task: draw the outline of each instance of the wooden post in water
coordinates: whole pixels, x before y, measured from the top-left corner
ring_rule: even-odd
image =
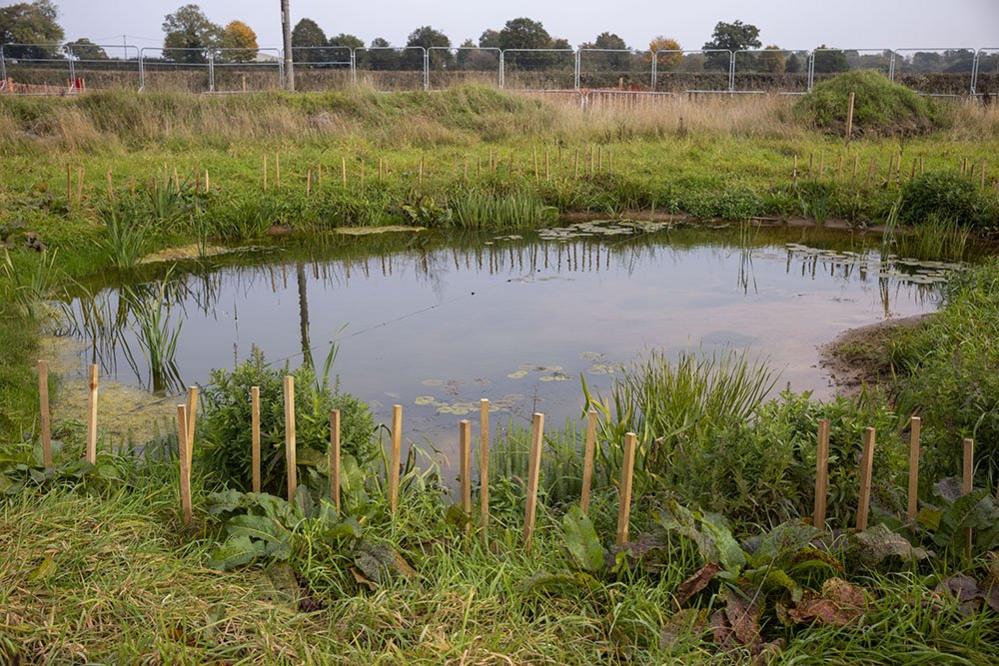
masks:
[[[860,492],[856,525],[857,531],[863,531],[867,529],[870,504],[870,498],[875,442],[875,429],[869,426],[865,431],[863,441],[863,456],[861,462],[861,471]]]
[[[465,530],[466,536],[470,534],[471,528],[471,512],[472,508],[471,487],[471,425],[469,420],[465,419],[459,422],[459,443],[461,490],[461,504],[465,522]]]
[[[330,412],[330,439],[329,462],[329,474],[330,496],[338,513],[342,514],[341,501],[341,415],[339,408]]]
[[[179,461],[179,476],[180,496],[183,525],[190,526],[192,519],[192,511],[190,463],[186,453],[186,444],[188,440],[187,425],[188,420],[187,409],[184,404],[178,404],[177,409],[178,455]]]
[[[261,456],[260,445],[261,441],[260,428],[260,391],[259,386],[251,386],[251,442],[252,492],[257,493],[261,492]]]
[[[589,409],[587,416],[587,426],[585,434],[584,453],[580,507],[583,513],[587,513],[589,508],[591,492],[594,460],[597,422],[597,411],[594,409]]]
[[[855,96],[855,92],[849,92],[846,122],[845,139],[848,144],[852,137],[853,120],[854,118]]]
[[[830,423],[828,419],[822,419],[819,423],[817,446],[817,451],[814,506],[813,523],[817,529],[824,530],[828,495],[828,463],[830,432]]]
[[[86,443],[85,459],[92,464],[96,464],[97,438],[97,418],[98,396],[98,365],[92,364],[89,369],[88,386],[87,438]]]
[[[966,437],[963,441],[962,489],[962,495],[967,495],[971,493],[973,489],[974,457],[974,440]],[[965,552],[966,558],[970,561],[972,553],[972,545],[973,531],[971,527],[965,529]]]
[[[38,375],[40,418],[39,419],[43,464],[46,469],[52,467],[53,461],[51,441],[51,430],[48,379],[48,365],[46,360],[38,360]]]
[[[535,526],[540,469],[540,465],[543,441],[544,415],[540,413],[534,413],[532,422],[531,441],[528,464],[528,480],[523,538],[524,540],[525,550],[529,550]]]
[[[490,439],[489,409],[490,403],[488,399],[480,399],[480,434],[479,457],[480,489],[480,523],[483,539],[486,540],[489,523],[489,449]]]
[[[907,522],[911,524],[915,522],[918,509],[918,481],[920,454],[921,418],[913,415],[910,419],[910,436],[908,480],[908,501],[906,517]]]
[[[625,437],[624,450],[624,458],[622,467],[619,494],[619,506],[616,542],[618,546],[623,546],[628,542],[631,498],[632,498],[633,474],[637,443],[635,433],[627,433]]]
[[[389,467],[387,471],[390,509],[391,514],[396,513],[398,504],[400,477],[402,430],[402,422],[403,414],[401,405],[393,405],[391,450]]]
[[[287,489],[288,501],[293,503],[297,488],[297,455],[296,442],[295,419],[294,377],[290,375],[285,375],[284,382],[285,439],[286,447]]]

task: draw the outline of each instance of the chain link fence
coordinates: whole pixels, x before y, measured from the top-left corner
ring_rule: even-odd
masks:
[[[800,94],[844,71],[873,70],[924,95],[944,96],[993,95],[999,92],[999,48],[812,49],[699,50],[557,49],[508,49],[468,47],[363,47],[322,46],[293,48],[297,89],[317,91],[363,85],[382,91],[442,89],[471,82],[511,89],[546,92],[592,90],[622,93],[685,93]],[[140,48],[129,45],[53,44],[0,44],[0,92],[30,94],[70,94],[85,89],[175,90],[202,93],[247,92],[279,89],[284,79],[282,50],[274,48],[242,49]]]

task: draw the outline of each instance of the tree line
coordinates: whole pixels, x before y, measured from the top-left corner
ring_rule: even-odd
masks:
[[[414,47],[431,50],[430,66],[436,70],[451,67],[488,71],[498,67],[497,50],[507,51],[506,63],[513,68],[534,69],[572,65],[572,46],[567,39],[552,35],[540,21],[524,17],[508,20],[500,29],[487,29],[476,39],[466,39],[454,47],[450,37],[430,25],[418,27],[409,34],[403,47],[394,48],[382,37],[373,38],[367,45],[359,36],[343,32],[329,36],[315,20],[303,17],[292,29],[293,59],[303,67],[345,67],[351,63],[351,51],[358,49],[356,66],[371,69],[423,69],[423,52]],[[754,51],[737,55],[737,68],[774,74],[802,74],[807,66],[807,51],[786,51],[773,44],[762,47],[759,27],[737,20],[717,23],[710,38],[698,49],[704,52],[685,54],[678,40],[660,35],[650,40],[645,53],[636,55],[623,38],[613,32],[604,32],[579,47],[606,51],[591,67],[624,71],[645,68],[653,56],[662,72],[681,67],[725,71],[731,63],[727,52]],[[246,63],[261,57],[256,32],[242,20],[232,20],[224,26],[211,21],[198,4],[186,4],[164,17],[162,59],[180,63],[204,63],[212,52],[217,60]],[[12,58],[56,58],[68,56],[83,60],[105,60],[109,57],[104,48],[83,37],[60,48],[51,45],[61,43],[65,33],[58,21],[58,8],[52,0],[36,0],[0,7],[0,44],[5,44],[5,54]],[[817,73],[832,73],[855,68],[886,68],[891,50],[875,53],[830,49],[821,44],[815,51],[813,66]],[[896,65],[904,69],[935,72],[970,72],[975,52],[968,48],[941,52],[930,51],[913,53]]]

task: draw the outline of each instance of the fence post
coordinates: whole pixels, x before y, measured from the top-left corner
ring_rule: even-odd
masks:
[[[735,91],[735,67],[736,51],[730,51],[729,84],[729,92],[731,93]]]
[[[0,43],[0,81],[6,81],[7,79],[6,65],[5,61],[3,45]]]
[[[633,472],[637,445],[635,432],[625,434],[624,453],[619,491],[619,506],[616,542],[619,547],[624,545],[628,542],[630,514],[633,482]]]
[[[543,442],[544,414],[534,412],[531,433],[531,442],[528,463],[528,482],[525,513],[525,519],[523,537],[525,550],[529,550],[534,530],[536,516],[537,496],[540,472],[540,465]]]
[[[284,379],[285,440],[286,448],[285,452],[286,462],[288,503],[293,503],[297,489],[297,456],[295,422],[294,376],[286,375]]]
[[[896,54],[894,50],[890,50],[889,69],[889,80],[894,82],[895,69],[896,61]]]
[[[187,426],[188,418],[186,405],[178,404],[177,409],[179,476],[180,494],[183,524],[188,527],[192,520],[191,478],[190,467],[190,461],[186,452],[186,443],[188,439]]]
[[[574,69],[574,90],[580,90],[581,76],[581,49],[577,49],[575,52]]]
[[[499,86],[501,89],[505,88],[505,51],[501,50],[499,52]]]
[[[910,439],[908,481],[908,496],[906,520],[910,523],[914,523],[918,510],[918,479],[920,452],[921,418],[913,415],[910,419]]]
[[[51,468],[53,463],[52,453],[48,381],[48,365],[46,360],[38,360],[38,373],[40,416],[39,422],[40,428],[40,435],[42,450],[43,464],[46,469]]]
[[[145,49],[139,49],[138,54],[139,80],[139,92],[143,92],[145,88],[145,80],[144,57],[143,53]]]
[[[469,420],[465,419],[459,422],[459,435],[461,490],[461,502],[463,517],[465,521],[465,532],[466,536],[470,535],[472,526],[471,466],[471,424]]]
[[[429,90],[429,51],[423,47],[423,87],[424,91]]]
[[[67,61],[69,70],[69,75],[70,85],[72,88],[75,84],[76,77],[75,74],[75,64],[73,56],[72,48],[68,45],[63,47],[65,51],[67,57]]]
[[[657,87],[658,61],[658,55],[657,51],[651,51],[651,92],[655,92]]]
[[[830,420],[822,419],[819,423],[817,450],[814,511],[813,516],[813,525],[820,530],[825,530],[825,520],[828,492],[828,460],[830,429]]]
[[[398,506],[400,475],[402,431],[402,405],[393,405],[392,416],[391,443],[391,452],[389,466],[387,470],[387,482],[389,494],[390,513],[395,514]]]
[[[869,426],[865,431],[863,439],[863,453],[861,463],[861,480],[856,527],[859,532],[867,529],[870,504],[870,498],[874,451],[875,447],[875,429]]]
[[[214,53],[209,52],[208,57],[209,81],[209,92],[214,93],[215,91],[215,82],[214,59]]]
[[[812,89],[814,81],[814,66],[815,52],[814,50],[808,54],[807,65],[806,91],[809,93]]]
[[[355,86],[357,82],[356,75],[356,49],[350,48],[350,66],[351,84]]]
[[[97,433],[98,389],[98,365],[92,364],[89,369],[88,388],[87,438],[85,455],[88,462],[92,464],[96,464]]]
[[[970,88],[970,95],[976,96],[977,80],[980,64],[981,48],[975,52],[972,64],[972,68]],[[0,48],[0,66],[2,66],[2,48]]]

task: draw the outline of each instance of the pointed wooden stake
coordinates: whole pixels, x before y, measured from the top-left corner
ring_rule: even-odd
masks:
[[[466,537],[471,531],[471,512],[472,508],[471,487],[471,423],[466,419],[459,422],[459,443],[462,511],[464,515]]]
[[[587,426],[585,436],[581,495],[580,502],[580,507],[583,513],[587,513],[589,508],[591,492],[594,460],[597,423],[597,411],[594,409],[589,409],[587,416]]]
[[[480,399],[480,434],[479,457],[480,489],[480,525],[482,530],[483,540],[487,539],[487,534],[490,516],[489,511],[489,449],[490,439],[489,408],[490,404],[488,399]]]
[[[392,417],[392,431],[391,450],[388,474],[388,482],[390,513],[396,513],[398,506],[400,475],[402,434],[402,422],[403,414],[401,405],[395,404],[393,408]]]
[[[189,459],[186,454],[186,443],[188,439],[187,427],[188,417],[185,404],[178,404],[177,408],[178,450],[180,495],[183,525],[188,526],[192,523],[191,479]]]
[[[637,445],[635,433],[626,433],[624,447],[624,458],[622,466],[619,493],[619,506],[616,542],[618,546],[623,546],[628,542],[630,513],[632,494],[634,465]]]
[[[828,419],[822,419],[819,423],[817,451],[814,507],[813,524],[818,530],[824,530],[828,493],[828,464],[830,429],[830,423]]]
[[[533,416],[531,436],[531,445],[528,464],[528,480],[523,538],[526,551],[530,549],[535,526],[540,469],[543,441],[544,415],[536,412]]]
[[[913,416],[910,420],[910,437],[908,483],[908,489],[907,522],[911,524],[915,522],[918,509],[918,482],[920,455],[921,417]]]
[[[342,515],[341,496],[341,414],[339,409],[330,411],[330,430],[331,436],[329,458],[330,480],[330,495],[338,513]]]
[[[973,489],[974,459],[974,440],[966,437],[963,441],[962,489],[962,495],[967,495],[971,493]],[[973,535],[973,531],[970,527],[965,529],[965,556],[970,561],[972,555]]]
[[[286,468],[287,474],[287,493],[289,503],[293,502],[297,489],[297,458],[295,412],[294,377],[287,374],[284,379],[284,389],[285,445]]]
[[[98,399],[98,365],[92,364],[89,369],[88,386],[87,438],[86,443],[85,459],[92,464],[96,464],[97,440],[97,421]]]
[[[38,377],[40,412],[40,435],[42,450],[43,465],[47,469],[52,467],[53,461],[51,439],[51,431],[48,378],[48,365],[46,360],[38,360]]]
[[[863,531],[867,529],[870,504],[870,499],[875,443],[875,429],[870,427],[865,430],[863,442],[863,456],[861,462],[861,469],[860,492],[856,525],[857,531]]]
[[[261,456],[260,445],[261,441],[260,426],[260,391],[259,386],[251,386],[251,442],[252,492],[257,493],[261,492]]]

